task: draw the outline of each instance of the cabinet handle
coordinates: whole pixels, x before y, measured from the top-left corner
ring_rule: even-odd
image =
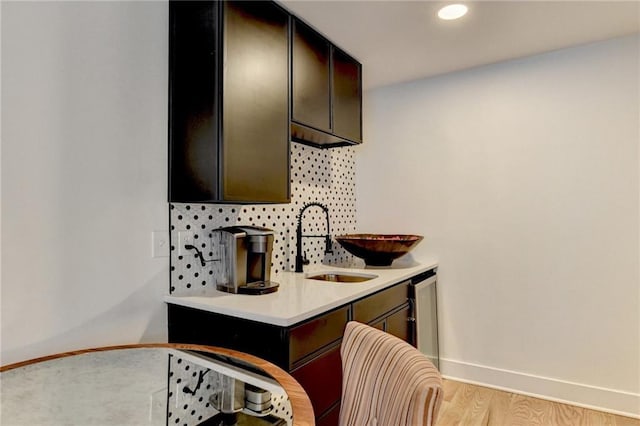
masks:
[[[414,317],[408,317],[407,320],[407,322],[416,322],[416,318]]]

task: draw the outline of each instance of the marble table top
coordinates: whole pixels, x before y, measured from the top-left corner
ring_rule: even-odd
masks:
[[[291,383],[281,383],[269,373],[274,373],[281,379],[291,377],[270,362],[265,364],[253,362],[256,357],[247,356],[238,359],[236,351],[195,345],[161,345],[133,345],[73,352],[0,368],[0,423],[4,426],[43,425],[166,425],[170,424],[197,425],[206,421],[210,424],[228,424],[229,416],[238,420],[238,424],[271,424],[290,425],[307,424],[302,410],[294,423],[293,408],[285,387],[289,387]],[[237,413],[229,415],[219,413],[228,409],[216,405],[214,394],[220,395],[223,383],[232,383],[235,389],[240,389],[244,400],[244,389],[259,389],[270,394],[271,402],[264,411],[256,412],[244,407],[235,407]],[[291,392],[298,393],[301,389],[289,388]],[[220,422],[211,421],[220,418]]]

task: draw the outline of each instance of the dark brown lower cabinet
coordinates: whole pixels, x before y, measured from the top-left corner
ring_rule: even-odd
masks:
[[[316,426],[334,426],[339,424],[340,406],[339,402],[320,417],[316,419]]]
[[[340,352],[340,344],[338,343],[330,349],[309,361],[309,362],[291,371],[291,375],[303,386],[310,398],[316,415],[324,413],[330,408],[340,401],[341,394],[342,376]]]
[[[317,424],[324,426],[337,425],[339,416],[342,381],[342,368],[340,354],[340,347],[346,323],[351,320],[363,322],[388,332],[415,345],[415,340],[409,320],[412,315],[411,306],[408,300],[410,279],[289,327],[282,327],[176,305],[168,304],[169,341],[175,343],[195,343],[227,347],[249,353],[270,361],[287,371],[301,384],[309,396],[313,406]]]

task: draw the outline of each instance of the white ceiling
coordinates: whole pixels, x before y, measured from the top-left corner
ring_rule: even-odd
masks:
[[[312,25],[335,43],[356,57],[364,65],[363,84],[367,89],[464,69],[629,34],[640,31],[640,1],[439,1],[305,0],[283,0],[282,4],[295,14]],[[444,5],[458,2],[466,3],[470,9],[466,16],[456,21],[441,21],[436,15],[438,9]]]

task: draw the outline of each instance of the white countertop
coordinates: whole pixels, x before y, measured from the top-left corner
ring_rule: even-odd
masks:
[[[240,295],[217,291],[212,296],[165,296],[165,302],[173,304],[280,326],[289,326],[350,302],[400,282],[421,273],[437,267],[437,261],[429,260],[402,264],[399,259],[389,268],[348,268],[325,265],[316,265],[305,267],[305,273],[283,272],[271,279],[281,284],[277,292],[263,295]],[[378,277],[367,281],[356,283],[337,283],[307,279],[306,277],[317,273],[330,271],[350,274],[372,274]]]

